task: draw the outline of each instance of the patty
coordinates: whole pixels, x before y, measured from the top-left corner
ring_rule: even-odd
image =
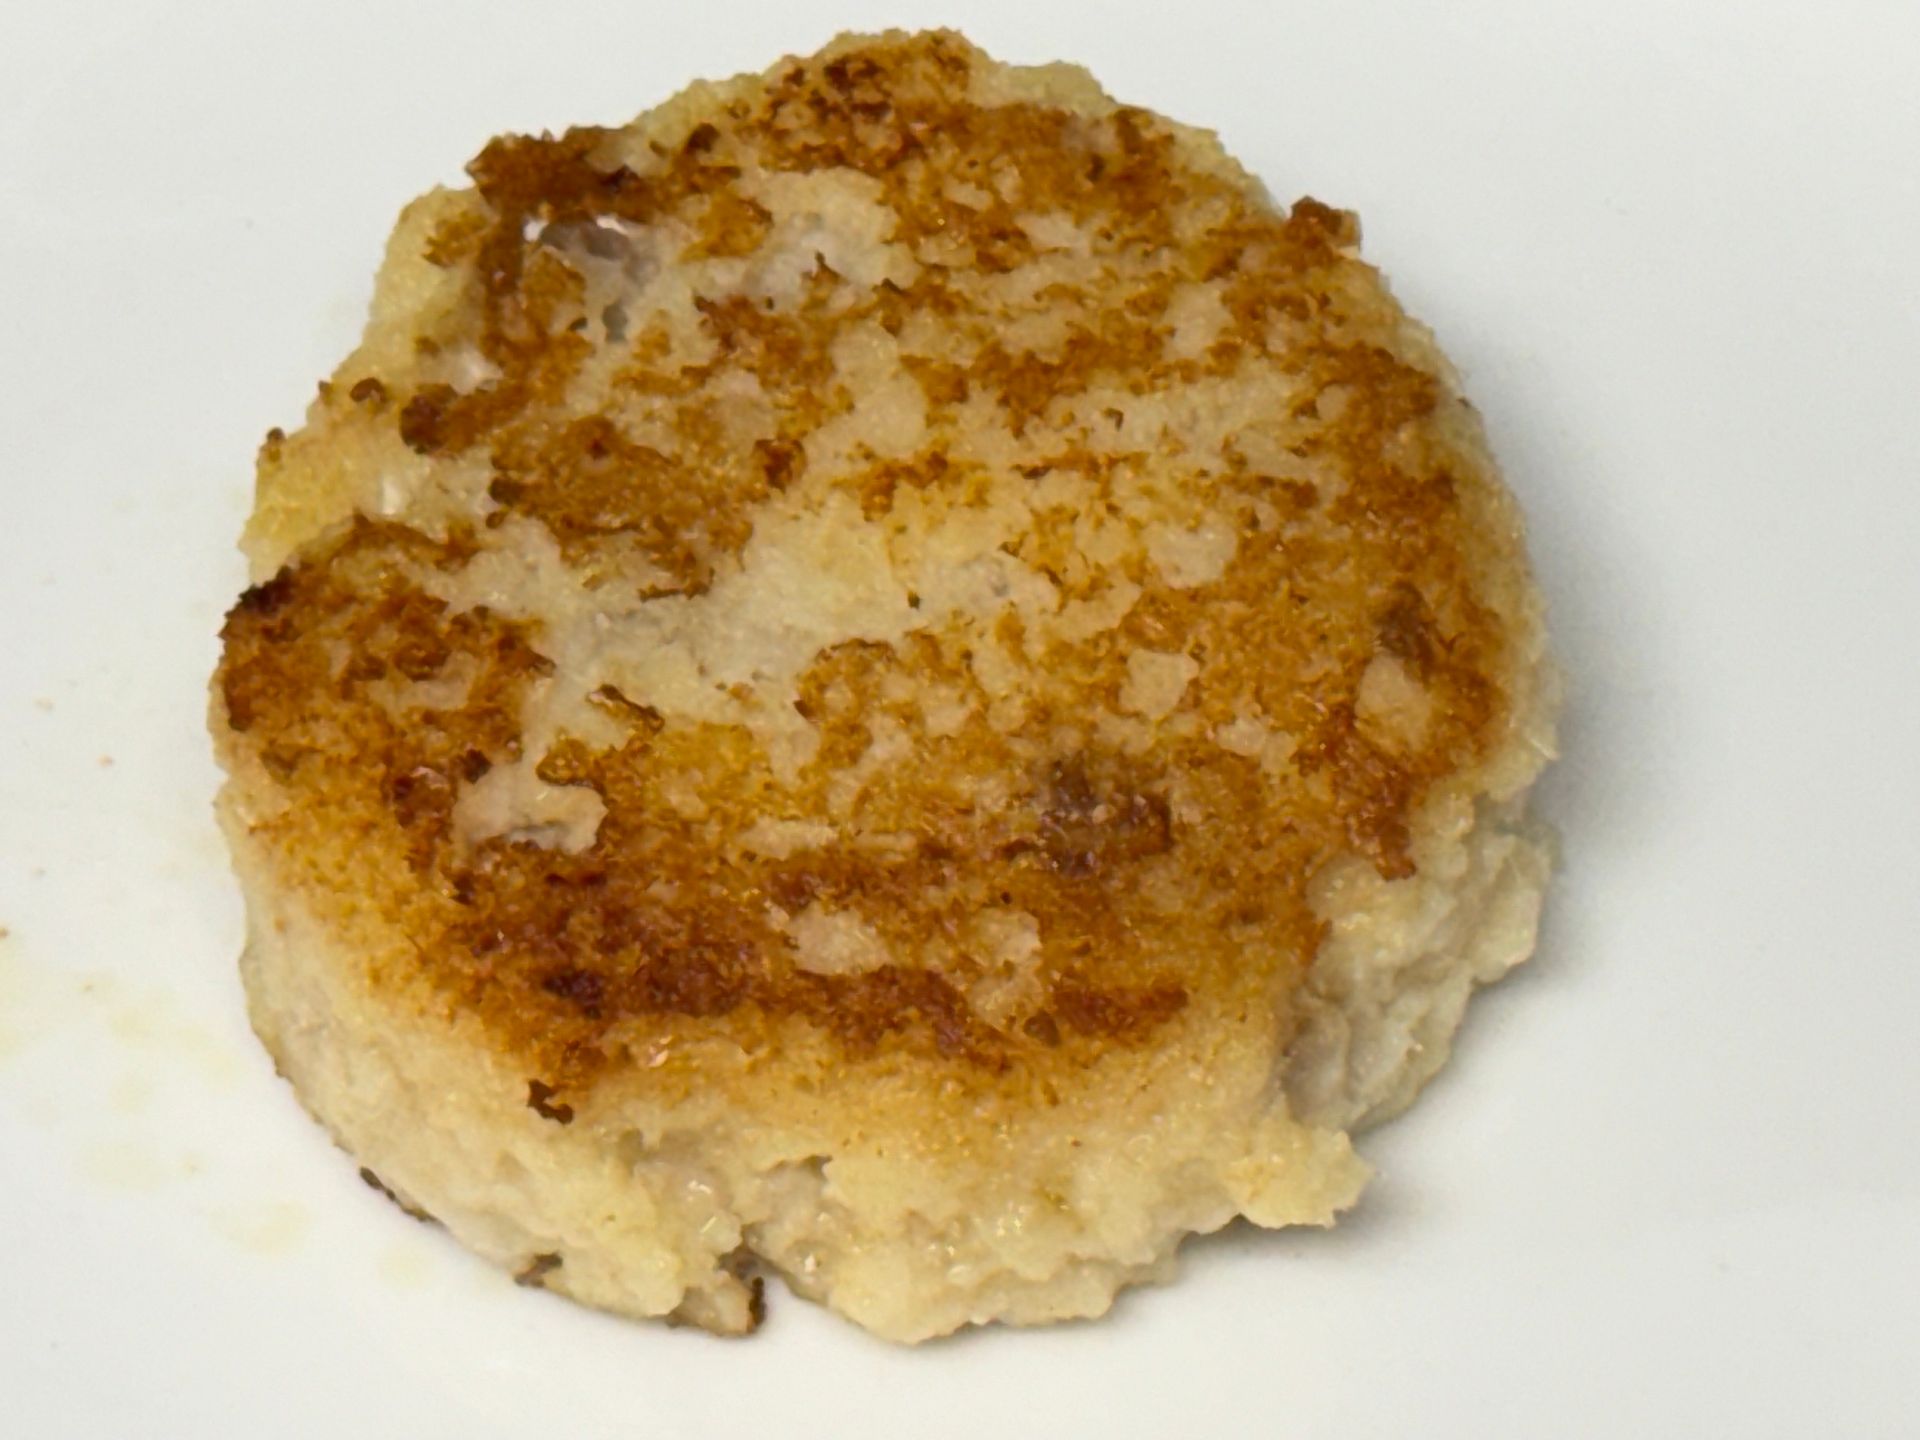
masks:
[[[1168,1276],[1179,1240],[1243,1216],[1260,1226],[1331,1223],[1366,1180],[1348,1133],[1404,1105],[1444,1060],[1470,990],[1528,955],[1548,862],[1523,800],[1551,749],[1552,674],[1517,515],[1447,362],[1360,257],[1354,217],[1307,198],[1282,212],[1208,134],[1112,101],[1078,68],[1000,66],[957,35],[887,33],[684,93],[625,127],[493,140],[470,165],[470,188],[434,190],[405,210],[387,252],[366,334],[293,433],[268,435],[245,545],[256,579],[226,619],[211,725],[228,780],[219,801],[250,915],[242,967],[254,1026],[305,1104],[383,1188],[525,1280],[599,1307],[740,1334],[758,1323],[765,1273],[891,1340],[1101,1313],[1126,1284]]]

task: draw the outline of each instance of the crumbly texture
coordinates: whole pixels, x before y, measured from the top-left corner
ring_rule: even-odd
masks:
[[[1179,1239],[1229,1222],[1329,1224],[1365,1180],[1347,1132],[1405,1104],[1444,1058],[1469,992],[1528,954],[1547,863],[1522,807],[1550,745],[1551,679],[1516,515],[1444,359],[1360,258],[1353,217],[1307,199],[1280,213],[1209,135],[1112,102],[1077,68],[1003,68],[953,34],[886,34],[683,94],[625,128],[493,141],[471,165],[472,188],[434,191],[407,209],[391,242],[366,335],[293,434],[268,436],[246,545],[257,581],[229,615],[212,703],[225,821],[250,909],[244,974],[256,1028],[305,1102],[386,1189],[524,1279],[601,1307],[743,1333],[757,1324],[764,1270],[888,1339],[1101,1313],[1122,1285],[1166,1275]]]

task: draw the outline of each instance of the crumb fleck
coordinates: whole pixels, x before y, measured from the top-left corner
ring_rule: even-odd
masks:
[[[524,1287],[544,1287],[547,1275],[562,1267],[562,1257],[552,1253],[542,1253],[534,1256],[528,1264],[514,1275],[515,1284]]]
[[[557,1089],[539,1080],[529,1080],[527,1105],[542,1117],[562,1125],[570,1124],[574,1117],[574,1109],[566,1103],[553,1103],[553,1099],[558,1093]]]
[[[364,1183],[382,1195],[414,1220],[424,1223],[434,1223],[434,1216],[404,1201],[372,1170],[364,1166],[359,1168],[359,1176]]]

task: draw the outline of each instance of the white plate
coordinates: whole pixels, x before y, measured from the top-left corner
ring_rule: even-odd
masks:
[[[0,30],[0,916],[0,1213],[9,1246],[0,1303],[0,1431],[19,1437],[949,1435],[1914,1435],[1909,1368],[1920,1345],[1920,1048],[1920,168],[1920,11],[1911,5],[1579,3],[1011,4],[145,4],[8,5]],[[291,423],[354,335],[383,238],[400,205],[501,131],[625,119],[690,78],[756,67],[844,27],[955,18],[1004,59],[1080,58],[1120,95],[1218,129],[1284,200],[1305,191],[1362,211],[1370,253],[1460,361],[1526,508],[1575,696],[1549,798],[1566,850],[1536,965],[1478,1003],[1456,1063],[1411,1114],[1364,1144],[1382,1174],[1361,1211],[1333,1235],[1232,1235],[1191,1246],[1178,1285],[1127,1297],[1108,1321],[895,1351],[780,1293],[761,1338],[742,1344],[614,1321],[511,1286],[379,1200],[300,1112],[245,1029],[236,977],[239,910],[211,824],[202,703],[260,434]]]

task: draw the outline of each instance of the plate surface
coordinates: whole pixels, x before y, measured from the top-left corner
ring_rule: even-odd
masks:
[[[1920,1344],[1920,1047],[1920,306],[1920,183],[1910,77],[1920,71],[1920,11],[1909,4],[1564,3],[1032,4],[248,4],[92,0],[0,14],[0,1229],[10,1240],[0,1339],[6,1432],[23,1436],[826,1436],[1911,1435],[1909,1367]],[[1360,1210],[1333,1234],[1230,1233],[1190,1245],[1176,1286],[1131,1294],[1105,1322],[892,1350],[782,1293],[751,1343],[624,1324],[512,1286],[379,1199],[301,1113],[246,1029],[235,970],[240,908],[212,822],[203,705],[260,434],[289,425],[356,334],[381,246],[398,208],[501,132],[625,120],[693,78],[753,69],[847,29],[949,21],[1004,60],[1078,59],[1119,96],[1215,129],[1283,201],[1307,193],[1362,213],[1369,255],[1459,362],[1525,508],[1574,694],[1545,801],[1565,848],[1537,961],[1476,1004],[1455,1062],[1412,1113],[1362,1143],[1381,1174]]]

